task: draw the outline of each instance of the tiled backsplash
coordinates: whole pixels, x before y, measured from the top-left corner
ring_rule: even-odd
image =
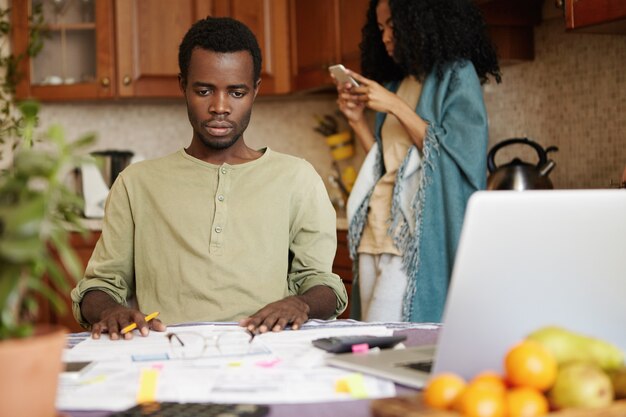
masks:
[[[98,139],[93,149],[107,149],[130,150],[147,159],[160,157],[190,144],[192,133],[183,99],[178,102],[129,102],[118,101],[110,103],[55,104],[45,103],[40,114],[43,127],[53,121],[64,126],[69,138],[73,139],[86,132],[97,132]],[[244,135],[247,144],[254,148],[267,146],[274,150],[301,157],[312,163],[327,183],[329,175],[334,174],[330,152],[323,136],[312,129],[317,125],[314,115],[332,114],[336,111],[335,96],[327,93],[313,96],[295,96],[287,98],[258,98],[253,110],[251,122]],[[363,156],[358,154],[354,158],[355,164],[361,160]],[[340,127],[346,128],[346,123],[340,120]]]
[[[545,146],[556,145],[560,151],[549,155],[558,163],[550,176],[556,188],[607,188],[611,180],[618,182],[626,165],[626,36],[565,32],[563,20],[557,18],[544,21],[535,31],[535,61],[503,67],[503,81],[500,85],[490,84],[484,89],[490,122],[490,147],[502,140],[514,137],[527,137]],[[537,162],[536,153],[529,147],[517,145],[498,152],[497,162],[506,163],[515,155],[528,162]]]
[[[561,150],[551,156],[558,164],[550,176],[556,188],[608,188],[610,180],[618,180],[626,164],[626,44],[626,36],[566,33],[561,19],[552,19],[543,22],[536,30],[536,59],[531,62],[503,67],[503,84],[489,83],[484,90],[490,121],[490,146],[504,139],[515,137],[529,137],[544,146],[555,145]],[[91,130],[98,133],[98,149],[130,149],[147,158],[161,156],[187,145],[192,137],[183,102],[150,103],[117,101],[105,103],[44,104],[41,115],[42,126],[46,126],[53,121],[64,125],[71,139]],[[322,136],[312,130],[316,123],[313,115],[335,112],[335,95],[331,94],[299,95],[272,99],[262,98],[257,101],[249,128],[244,137],[252,147],[268,146],[275,150],[303,157],[311,162],[326,181],[333,172],[330,154]],[[529,162],[537,161],[533,153],[517,146],[498,153],[497,162],[505,163],[515,155]],[[361,151],[352,162],[357,166],[363,156]]]

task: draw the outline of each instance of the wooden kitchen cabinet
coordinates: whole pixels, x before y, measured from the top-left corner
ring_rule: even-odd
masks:
[[[291,92],[289,51],[290,37],[289,23],[288,0],[214,0],[215,6],[215,16],[229,16],[242,22],[248,26],[256,36],[263,56],[261,78],[262,80],[259,95],[281,94]]]
[[[77,284],[68,274],[66,279],[71,289],[66,292],[59,293],[63,303],[67,309],[62,313],[55,312],[46,299],[39,302],[39,323],[56,324],[64,326],[70,332],[80,332],[85,330],[75,321],[72,312],[72,303],[69,291]],[[75,232],[70,233],[69,240],[71,246],[85,269],[101,233],[100,231],[91,231],[85,236]]]
[[[361,33],[369,0],[176,0],[93,0],[88,2],[60,1],[63,17],[55,7],[56,1],[30,0],[14,2],[12,14],[14,52],[20,53],[26,50],[28,42],[28,19],[33,4],[43,4],[46,10],[45,19],[50,37],[44,40],[44,49],[36,58],[22,60],[21,71],[26,75],[17,87],[16,98],[21,99],[31,97],[46,101],[128,98],[182,98],[178,83],[178,47],[184,34],[195,21],[208,15],[233,17],[247,24],[257,37],[263,56],[260,95],[283,94],[333,84],[326,68],[333,63],[343,63],[346,67],[359,70]],[[84,11],[85,5],[90,5],[94,10]]]
[[[44,2],[47,31],[54,36],[44,39],[44,49],[34,60],[24,59],[20,70],[26,75],[18,87],[16,98],[34,97],[42,101],[111,98],[182,98],[178,83],[178,47],[185,33],[194,22],[208,15],[233,17],[246,23],[257,36],[263,55],[261,95],[290,92],[288,0],[155,0],[95,0],[86,3],[93,6],[93,22],[83,22],[82,2],[67,2],[68,10],[64,15],[82,17],[60,22],[52,2]],[[18,53],[26,50],[28,42],[28,17],[32,11],[32,5],[40,3],[44,0],[14,2],[12,13],[14,50]],[[58,85],[49,85],[50,75],[54,82],[61,80]],[[74,74],[76,68],[87,68]],[[73,83],[64,83],[69,79]]]
[[[569,30],[578,30],[601,33],[617,33],[626,34],[626,1],[622,0],[564,0],[566,27]]]
[[[194,22],[209,15],[232,17],[245,23],[256,35],[263,55],[262,78],[260,95],[289,92],[288,65],[288,56],[284,53],[287,49],[288,36],[286,0],[215,0],[211,1],[179,0],[174,4],[169,0],[116,0],[116,38],[118,42],[118,56],[117,63],[119,97],[182,97],[178,84],[178,47],[185,33]]]
[[[349,297],[350,299],[352,288],[352,281],[353,277],[352,272],[352,261],[349,256],[348,242],[347,235],[347,231],[343,230],[337,230],[337,249],[335,259],[334,259],[332,271],[341,277],[345,285]],[[341,315],[339,318],[349,318],[350,309],[350,305],[348,302],[348,307]]]
[[[359,44],[361,40],[361,30],[365,22],[369,0],[290,0],[291,55],[292,90],[303,90],[333,84],[328,72],[328,66],[340,63],[353,70],[360,71],[360,57]]]
[[[182,97],[178,82],[178,47],[182,38],[191,25],[200,18],[213,13],[212,2],[202,2],[191,0],[177,0],[175,4],[169,0],[115,0],[115,13],[117,49],[117,89],[119,97]]]
[[[115,95],[114,45],[113,32],[113,3],[109,0],[96,0],[92,2],[51,2],[40,0],[13,1],[11,5],[12,31],[12,46],[16,55],[27,50],[29,38],[29,19],[34,5],[42,5],[46,26],[43,33],[44,39],[44,48],[34,59],[24,58],[17,69],[23,76],[16,89],[16,98],[21,99],[34,97],[40,100],[77,99],[97,99],[110,98]]]
[[[500,64],[504,65],[527,61],[534,59],[534,29],[541,21],[541,11],[543,0],[474,0],[483,15],[490,36],[496,48]]]

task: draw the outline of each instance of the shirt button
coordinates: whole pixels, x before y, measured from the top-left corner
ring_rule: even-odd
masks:
[[[218,198],[219,201],[224,201],[225,197],[223,195],[219,195]]]
[[[215,232],[217,233],[221,233],[222,229],[220,226],[216,226],[218,227],[215,227]]]
[[[226,168],[222,167],[224,168],[221,168],[221,172],[222,174],[226,174],[227,172]]]

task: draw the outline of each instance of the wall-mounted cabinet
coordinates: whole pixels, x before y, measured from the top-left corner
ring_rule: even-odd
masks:
[[[369,0],[290,0],[290,25],[292,29],[291,40],[291,59],[292,84],[294,90],[300,90],[314,88],[323,85],[331,85],[332,81],[328,72],[328,66],[340,63],[349,68],[360,71],[360,57],[359,44],[361,40],[361,30],[365,22]]]
[[[177,0],[176,7],[172,7],[172,2],[167,0],[115,0],[115,11],[116,67],[117,73],[116,88],[118,97],[181,97],[178,81],[178,45],[189,27],[202,15],[212,14],[211,4],[198,2],[191,0]]]
[[[34,59],[24,59],[21,69],[25,75],[16,92],[18,98],[35,97],[41,100],[66,100],[139,97],[172,98],[182,97],[178,85],[178,46],[187,29],[197,20],[208,15],[233,17],[246,23],[257,35],[264,56],[261,95],[290,92],[289,65],[289,36],[287,0],[177,0],[175,4],[168,0],[115,0],[61,1],[32,0],[14,3],[12,11],[13,31],[13,48],[18,53],[26,50],[28,42],[28,18],[34,6],[43,2],[46,36],[42,52]]]
[[[541,11],[543,0],[474,0],[481,10],[491,37],[496,47],[500,61],[502,65],[532,60],[534,59],[534,27],[541,22]]]
[[[211,1],[177,0],[175,8],[170,0],[115,0],[117,54],[118,94],[121,97],[181,97],[178,82],[178,47],[185,33],[194,22],[209,15],[218,16],[229,16],[244,22],[257,36],[263,56],[262,79],[260,94],[272,94],[288,92],[288,57],[284,52],[287,48],[288,37],[286,0],[215,0]]]
[[[267,95],[287,93],[291,91],[289,57],[290,28],[289,23],[288,0],[214,0],[215,6],[215,15],[232,17],[246,24],[255,34],[260,46],[263,58],[261,77],[262,81],[259,94]]]
[[[83,1],[78,2],[33,0],[33,1],[12,1],[12,47],[16,53],[22,53],[28,46],[29,18],[32,8],[38,5],[42,9],[46,25],[43,31],[44,41],[44,49],[33,59],[23,59],[19,69],[24,76],[17,87],[16,94],[18,98],[35,97],[41,100],[72,99],[91,99],[110,98],[115,95],[114,43],[113,34],[113,4],[108,0]]]
[[[596,33],[615,33],[626,34],[626,1],[622,0],[565,0],[564,6],[565,12],[566,28],[569,30],[577,30]]]
[[[351,68],[358,69],[361,30],[369,0],[178,0],[174,3],[170,0],[30,0],[14,2],[12,11],[13,31],[13,47],[17,54],[27,49],[28,37],[28,18],[35,5],[42,3],[46,22],[44,48],[36,58],[23,60],[21,69],[25,75],[17,90],[17,98],[33,97],[46,101],[124,98],[181,98],[178,84],[178,46],[184,34],[193,22],[208,15],[233,17],[244,22],[257,36],[263,55],[261,95],[281,94],[332,84],[327,69],[328,65],[340,62]]]

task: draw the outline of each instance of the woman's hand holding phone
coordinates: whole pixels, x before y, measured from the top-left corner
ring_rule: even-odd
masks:
[[[351,84],[353,86],[358,88],[359,84],[353,77],[351,77],[348,73],[344,66],[340,64],[336,65],[329,66],[329,72],[337,82],[341,85]]]
[[[360,92],[357,91],[361,86],[357,80],[352,76],[353,72],[348,72],[342,64],[330,66],[329,70],[337,86],[338,96],[337,105],[348,121],[351,125],[360,121],[364,118],[363,113],[365,105],[359,98]]]
[[[372,81],[352,71],[348,71],[341,65],[337,65],[335,69],[329,68],[337,87],[338,95],[337,104],[339,109],[346,118],[353,131],[367,153],[374,142],[374,138],[364,113],[368,100],[368,86]]]

